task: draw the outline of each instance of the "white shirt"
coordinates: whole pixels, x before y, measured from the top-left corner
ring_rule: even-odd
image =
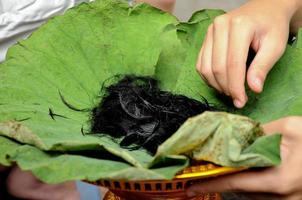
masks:
[[[31,33],[48,19],[56,15],[62,14],[65,10],[78,4],[82,2],[87,2],[93,0],[0,0],[0,62],[4,60],[8,48],[17,41],[25,38],[31,34]]]
[[[65,10],[78,4],[82,2],[89,2],[94,0],[0,0],[0,63],[4,60],[8,48],[12,45],[17,41],[25,38],[28,36],[36,29],[48,19],[56,15],[62,14]],[[228,10],[246,2],[248,0],[235,0],[231,1],[211,0],[177,0],[176,6],[174,14],[184,21],[191,15],[193,11],[202,9],[203,8],[223,8]],[[131,0],[127,0],[130,2]]]

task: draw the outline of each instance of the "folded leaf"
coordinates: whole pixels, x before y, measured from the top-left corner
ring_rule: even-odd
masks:
[[[171,179],[180,169],[187,165],[187,161],[183,158],[175,159],[179,162],[174,162],[171,166],[159,167],[155,169],[148,169],[141,167],[134,167],[124,162],[109,160],[111,159],[99,159],[67,153],[63,154],[60,152],[44,152],[32,146],[18,144],[3,137],[0,137],[0,148],[1,152],[0,163],[5,165],[11,162],[16,162],[22,170],[29,170],[41,180],[48,183],[58,183],[70,180],[86,180],[95,181],[101,179],[108,179],[139,180],[147,178],[150,179]],[[5,154],[5,158],[1,157]]]
[[[280,135],[263,136],[264,134],[260,124],[247,117],[221,112],[206,112],[195,117],[188,119],[178,130],[175,134],[174,134],[159,147],[156,156],[160,157],[168,155],[177,155],[182,154],[197,160],[209,161],[223,166],[242,167],[261,167],[277,165],[280,163],[280,156],[279,148],[281,139]]]

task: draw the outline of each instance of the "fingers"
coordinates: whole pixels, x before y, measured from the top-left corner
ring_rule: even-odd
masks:
[[[249,25],[242,20],[237,18],[231,21],[227,15],[216,17],[213,24],[209,28],[201,51],[197,63],[197,69],[203,78],[210,85],[219,91],[231,96],[234,100],[234,105],[239,108],[241,108],[245,105],[247,98],[244,85],[246,74],[246,62],[249,49],[254,34]]]
[[[63,199],[67,199],[80,200],[80,195],[77,190],[75,182],[68,182],[57,184],[46,184],[41,182],[34,177],[32,173],[23,171],[17,167],[14,167],[8,177],[7,182],[7,189],[9,193],[13,196],[23,199],[42,199],[49,200],[47,199],[56,200]],[[48,194],[46,198],[45,194]]]
[[[274,194],[262,193],[241,193],[242,199],[247,200],[294,200],[293,198],[281,195]]]
[[[226,95],[229,95],[228,85],[227,74],[227,60],[228,40],[229,32],[228,19],[223,16],[222,16],[215,18],[213,25],[213,41],[212,58],[212,62],[211,66],[212,66],[213,75],[220,88],[221,88]]]
[[[262,127],[263,127],[265,133],[269,135],[271,134],[280,133],[281,133],[282,129],[282,123],[283,119],[278,119],[280,120],[273,121],[263,125]]]
[[[285,51],[285,45],[278,43],[273,39],[278,38],[282,37],[281,36],[277,36],[269,35],[264,39],[263,39],[262,43],[247,73],[247,81],[249,86],[253,91],[258,93],[262,92],[264,83],[268,73]]]
[[[264,132],[267,134],[270,134],[281,133],[288,136],[291,135],[297,135],[298,132],[300,136],[300,131],[302,128],[302,117],[300,116],[290,116],[292,117],[287,117],[276,120],[263,125]]]
[[[257,93],[262,92],[265,79],[270,70],[285,51],[287,34],[276,30],[276,28],[272,29],[262,28],[260,31],[257,23],[248,16],[244,15],[236,15],[226,14],[215,18],[213,23],[209,28],[202,49],[198,58],[197,69],[203,78],[210,85],[219,91],[224,93],[227,95],[232,97],[234,105],[239,108],[244,107],[248,99],[245,90],[245,82],[247,78],[247,83],[251,90]],[[246,63],[250,47],[252,47],[257,51],[256,55],[247,72]]]
[[[213,76],[212,65],[212,59],[213,39],[213,25],[210,25],[203,45],[202,50],[200,53],[199,59],[196,67],[201,76],[206,82],[217,90],[221,92],[222,92],[222,90],[219,85],[216,81],[215,77]]]
[[[0,165],[0,172],[4,171],[9,168],[6,167],[1,165]]]
[[[245,22],[242,18],[238,18],[232,21],[232,27],[230,31],[228,53],[227,73],[228,79],[228,87],[230,94],[233,99],[234,105],[239,108],[243,108],[247,101],[247,96],[245,92],[245,88],[246,66],[246,62],[250,45],[253,39],[254,33],[248,24],[245,24]]]
[[[272,181],[274,180],[270,173],[262,172],[245,172],[218,178],[212,180],[201,182],[203,183],[196,184],[190,187],[187,191],[187,196],[192,197],[202,193],[208,193],[208,192],[212,193],[217,192],[232,191],[236,191],[259,192],[267,192],[274,191]]]

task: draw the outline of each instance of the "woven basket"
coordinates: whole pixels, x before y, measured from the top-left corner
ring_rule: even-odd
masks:
[[[101,180],[91,183],[99,186],[107,188],[111,191],[107,193],[104,200],[168,200],[187,200],[189,199],[186,194],[186,189],[195,182],[200,182],[207,178],[214,177],[237,172],[243,170],[243,168],[238,168],[222,167],[209,163],[201,163],[189,167],[185,169],[176,175],[174,179],[170,180],[157,180],[135,181],[111,180]],[[219,194],[205,194],[197,197],[191,198],[193,200],[220,200],[221,198]]]

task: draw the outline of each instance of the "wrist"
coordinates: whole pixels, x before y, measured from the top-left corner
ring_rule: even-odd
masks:
[[[302,0],[275,0],[268,2],[271,3],[273,2],[277,5],[273,6],[276,8],[280,8],[282,11],[282,17],[285,17],[288,22],[290,32],[295,33],[298,31],[299,27],[301,27],[302,25]]]
[[[300,0],[278,0],[284,7],[286,13],[288,18],[289,18],[289,20],[293,17],[299,8],[300,6],[301,8],[301,3],[302,1]]]
[[[271,14],[273,16],[271,17],[276,17],[276,20],[283,20],[285,19],[290,22],[290,21],[297,11],[301,6],[302,2],[302,0],[250,0],[249,3],[251,3],[252,6],[254,2],[257,6],[258,6],[263,9],[265,9],[266,12]]]

